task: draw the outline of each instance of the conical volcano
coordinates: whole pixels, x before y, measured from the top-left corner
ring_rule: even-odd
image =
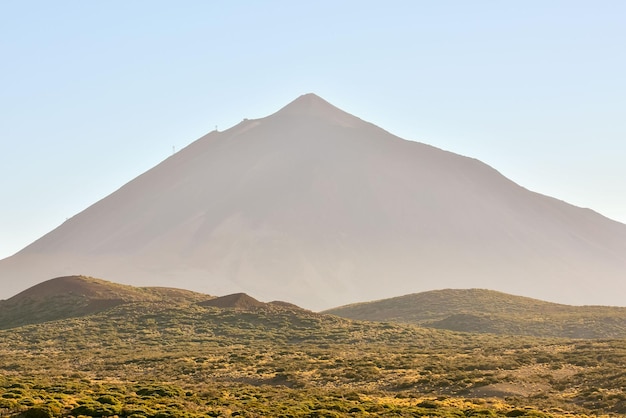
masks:
[[[439,288],[486,288],[563,303],[624,305],[626,266],[626,226],[593,212],[526,190],[479,161],[416,142],[404,140],[335,107],[313,94],[304,95],[269,117],[245,121],[223,132],[213,131],[72,218],[15,255],[0,262],[1,298],[53,277],[82,274],[133,285],[159,285],[186,288],[212,294],[247,292],[266,300],[285,299],[307,308],[315,309]]]

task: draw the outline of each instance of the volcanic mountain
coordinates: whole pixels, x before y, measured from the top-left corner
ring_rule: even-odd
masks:
[[[485,288],[570,304],[624,304],[626,265],[626,226],[591,211],[524,189],[480,161],[400,138],[343,111],[312,94],[304,95],[269,117],[245,121],[223,132],[213,131],[93,205],[11,257],[0,261],[0,297],[6,297],[51,277],[84,274],[128,284],[181,287],[212,294],[247,292],[268,300],[279,298],[313,310],[437,288]]]

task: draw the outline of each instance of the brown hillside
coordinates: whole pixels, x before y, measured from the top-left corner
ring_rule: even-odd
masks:
[[[165,287],[144,287],[140,288],[136,288],[143,291],[148,292],[161,300],[166,300],[182,302],[197,302],[215,298],[214,296],[213,296],[184,289]]]
[[[244,293],[235,293],[198,303],[203,306],[209,306],[221,308],[230,308],[246,310],[251,309],[264,308],[268,307],[268,304],[261,302],[250,296]]]
[[[32,287],[6,300],[7,303],[16,304],[22,303],[27,300],[33,300],[60,296],[71,295],[93,299],[124,300],[152,299],[155,297],[138,288],[126,285],[118,284],[95,278],[84,276],[66,276],[48,280]]]
[[[585,338],[626,338],[626,308],[602,306],[574,306],[554,303],[482,289],[446,289],[413,294],[375,301],[353,304],[335,308],[323,312],[351,319],[415,324],[427,327],[445,329],[455,331],[550,337]]]
[[[197,302],[211,297],[211,296],[180,289],[166,288],[139,288],[115,283],[95,278],[83,276],[66,276],[52,279],[34,286],[8,299],[0,302],[0,329],[87,315],[105,310],[122,304],[136,302],[164,302],[172,304],[183,302]]]
[[[268,304],[274,306],[289,309],[305,310],[297,305],[289,302],[281,301],[270,301],[272,302],[268,302]]]

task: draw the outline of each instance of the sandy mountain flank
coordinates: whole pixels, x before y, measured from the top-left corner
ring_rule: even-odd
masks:
[[[404,140],[335,107],[314,94],[306,94],[266,118],[245,121],[223,132],[213,131],[93,205],[11,257],[0,261],[0,299],[52,277],[83,274],[138,286],[172,286],[213,294],[245,292],[268,300],[278,298],[311,309],[322,309],[358,301],[377,299],[438,288],[485,288],[569,304],[626,304],[626,226],[598,214],[528,190],[512,182],[482,162],[416,142]]]

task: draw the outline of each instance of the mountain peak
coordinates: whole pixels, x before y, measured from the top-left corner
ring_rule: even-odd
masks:
[[[340,125],[347,126],[351,126],[362,120],[338,108],[314,93],[308,93],[300,96],[282,108],[273,115],[288,116],[306,116],[319,118],[328,120]]]

